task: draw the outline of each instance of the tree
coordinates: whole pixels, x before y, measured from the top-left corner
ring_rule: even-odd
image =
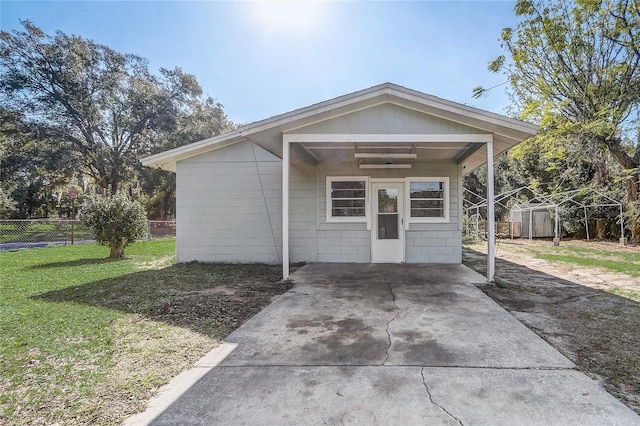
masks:
[[[1,217],[16,217],[20,218],[47,217],[50,209],[55,208],[56,202],[55,193],[66,187],[68,183],[76,173],[75,156],[64,147],[53,143],[39,132],[37,127],[31,127],[17,114],[0,108],[0,180],[5,200],[5,208],[0,210]]]
[[[229,121],[221,105],[210,98],[193,100],[177,114],[174,130],[170,132],[158,133],[149,153],[153,154],[205,139],[233,130],[235,125]],[[141,189],[145,197],[145,203],[149,218],[167,218],[175,215],[175,201],[176,179],[175,173],[147,168],[139,164],[137,171]]]
[[[540,123],[543,138],[556,138],[578,146],[582,158],[591,159],[596,168],[604,168],[609,154],[623,169],[626,182],[626,199],[631,218],[630,229],[635,240],[639,217],[638,190],[640,167],[640,145],[637,141],[640,98],[640,49],[638,33],[640,21],[636,2],[585,0],[575,2],[544,0],[517,0],[515,14],[522,19],[516,29],[507,28],[502,31],[501,40],[510,57],[510,62],[502,55],[488,65],[493,72],[503,72],[507,75],[513,95],[521,111],[521,118]],[[486,91],[481,87],[473,90],[476,97]],[[612,178],[606,173],[597,176],[607,179]]]
[[[147,223],[145,210],[139,202],[130,200],[124,194],[115,194],[111,196],[96,195],[87,197],[80,212],[80,217],[82,221],[93,233],[97,243],[103,245],[108,245],[110,249],[110,258],[123,258],[125,248],[137,240],[145,236],[147,232]]]
[[[151,74],[144,59],[133,55],[119,53],[108,47],[78,36],[57,32],[55,36],[50,36],[28,21],[22,21],[24,31],[0,32],[0,101],[4,108],[23,117],[31,128],[38,128],[42,140],[47,139],[59,148],[72,151],[81,163],[81,171],[93,177],[98,185],[114,195],[119,191],[121,184],[132,177],[139,158],[148,153],[156,133],[174,130],[177,114],[189,104],[202,98],[202,91],[195,78],[178,68],[173,70],[161,69],[159,78]]]

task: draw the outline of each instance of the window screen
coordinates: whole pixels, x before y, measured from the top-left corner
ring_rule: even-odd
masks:
[[[410,184],[410,217],[415,218],[445,218],[445,182],[439,181],[412,181]]]
[[[331,217],[365,217],[366,213],[366,181],[331,181]]]

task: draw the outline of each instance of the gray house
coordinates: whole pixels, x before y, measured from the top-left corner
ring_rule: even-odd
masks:
[[[250,124],[228,133],[145,158],[143,165],[177,172],[177,261],[282,263],[284,276],[289,276],[289,262],[355,262],[462,263],[462,176],[488,162],[490,187],[493,183],[493,158],[536,133],[537,127],[527,123],[439,98],[389,83],[380,85]],[[493,279],[492,259],[488,266],[488,278]]]

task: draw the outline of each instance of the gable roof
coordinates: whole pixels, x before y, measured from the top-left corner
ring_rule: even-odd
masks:
[[[282,135],[291,132],[297,133],[305,127],[381,105],[391,104],[474,129],[479,133],[493,135],[495,157],[536,133],[539,128],[535,125],[498,114],[450,101],[390,83],[386,83],[335,98],[249,124],[230,132],[167,151],[144,158],[140,161],[146,166],[175,171],[176,162],[236,143],[250,140],[277,156],[282,158]],[[463,165],[465,175],[486,162],[484,145],[474,144],[461,149],[455,160]]]

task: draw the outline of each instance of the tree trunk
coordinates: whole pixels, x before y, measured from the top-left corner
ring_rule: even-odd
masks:
[[[112,196],[116,194],[118,190],[118,183],[117,179],[113,178],[112,177],[110,186],[111,194]]]
[[[601,220],[597,220],[596,222],[595,231],[596,229],[596,234],[595,238],[598,239],[604,239],[606,234],[607,224],[605,221]]]
[[[121,259],[125,257],[124,255],[125,243],[123,238],[121,241],[115,241],[117,242],[112,241],[110,244],[110,255],[109,257],[113,259]]]
[[[173,197],[173,190],[167,190],[163,196],[162,205],[162,216],[166,221],[170,216],[174,215],[175,209],[175,203],[173,203],[174,198]]]
[[[640,235],[638,231],[640,228],[638,213],[640,207],[636,206],[638,199],[638,189],[639,179],[638,170],[630,175],[627,181],[626,194],[627,212],[632,219],[626,222],[627,228],[631,230],[631,243],[638,243],[640,240]],[[631,170],[640,168],[640,164],[638,161],[640,145],[636,148],[636,152],[633,158],[626,153],[621,147],[619,138],[608,141],[604,141],[610,152],[623,169]]]

